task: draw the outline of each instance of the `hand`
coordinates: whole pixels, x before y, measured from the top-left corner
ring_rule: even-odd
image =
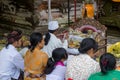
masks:
[[[68,39],[69,37],[68,33],[65,33],[64,35],[64,39]]]

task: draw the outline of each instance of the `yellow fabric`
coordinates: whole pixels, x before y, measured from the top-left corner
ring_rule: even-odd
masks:
[[[87,13],[87,17],[89,18],[93,18],[94,16],[94,8],[93,4],[86,4],[85,6]]]
[[[120,42],[115,42],[117,43],[107,46],[107,52],[112,54],[117,58],[119,59],[120,57]]]
[[[32,74],[42,74],[44,69],[45,69],[47,63],[48,57],[46,53],[40,50],[35,48],[33,52],[32,53],[29,49],[27,52],[24,59],[25,68],[25,72],[28,72]],[[24,80],[45,80],[45,75],[44,77],[38,78],[34,78],[34,79],[27,77],[24,78]]]
[[[120,2],[120,0],[111,0],[114,2]]]

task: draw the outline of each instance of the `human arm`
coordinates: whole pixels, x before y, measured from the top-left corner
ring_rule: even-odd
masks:
[[[69,54],[75,55],[79,54],[79,53],[78,49],[74,48],[68,48],[67,51]]]
[[[66,49],[68,48],[68,41],[66,39],[62,42],[58,37],[57,43],[58,41],[58,47],[62,47]]]
[[[43,56],[42,54],[43,66],[46,67],[48,59],[48,56],[45,52]]]
[[[24,70],[24,61],[21,55],[19,53],[17,54],[13,57],[13,63],[17,68],[22,70],[23,72]]]

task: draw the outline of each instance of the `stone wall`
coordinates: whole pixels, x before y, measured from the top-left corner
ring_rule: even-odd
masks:
[[[32,18],[33,13],[34,9],[34,7],[33,0],[0,0],[0,28],[1,32],[0,30],[1,36],[3,32],[6,33],[4,32],[8,32],[14,29],[20,29],[24,32],[26,33],[24,34],[29,34],[32,29],[33,27],[34,29],[33,25],[35,24]]]
[[[24,30],[22,31],[26,33],[24,34],[28,34],[34,30],[32,29],[34,29],[39,26],[47,26],[48,20],[48,2],[45,0],[0,0],[0,35],[2,32],[2,34],[4,33],[12,30],[18,28],[22,30]],[[52,20],[57,20],[59,23],[64,25],[64,24],[68,23],[68,8],[67,4],[68,5],[67,1],[63,1],[59,0],[59,2],[54,0],[50,0],[52,1],[51,4]],[[76,13],[77,18],[81,18],[81,11],[82,3],[78,2],[77,1],[76,9],[77,9]],[[72,2],[70,2],[70,20],[73,21],[74,21],[74,1]]]

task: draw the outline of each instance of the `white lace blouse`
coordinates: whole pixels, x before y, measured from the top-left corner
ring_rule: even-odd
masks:
[[[85,54],[79,54],[81,55],[70,57],[72,58],[68,60],[67,64],[66,79],[67,80],[69,79],[67,78],[72,78],[74,80],[87,80],[89,76],[93,73],[100,71],[100,68],[99,63],[92,59],[89,55]]]

